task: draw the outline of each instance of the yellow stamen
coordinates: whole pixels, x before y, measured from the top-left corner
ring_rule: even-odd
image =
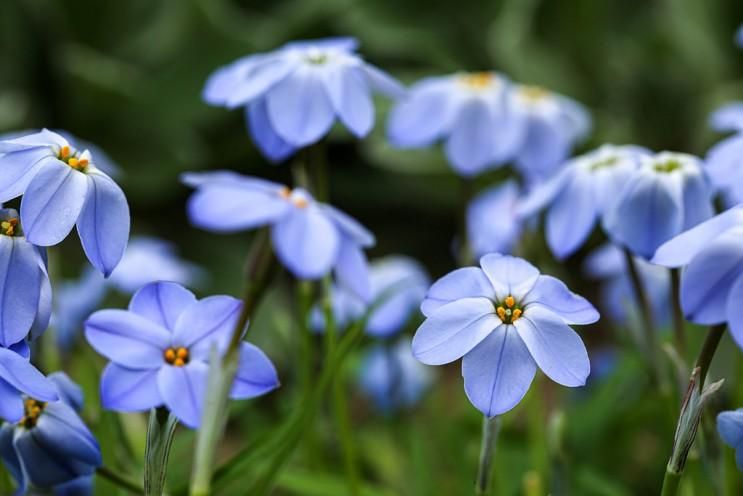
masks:
[[[293,202],[296,207],[301,208],[305,208],[309,205],[308,201],[304,198],[299,197],[294,199],[293,198]]]
[[[164,353],[164,357],[165,361],[169,364],[177,367],[181,367],[187,364],[189,360],[189,351],[186,347],[181,347],[175,348],[171,347],[166,349]]]
[[[70,147],[65,145],[60,150],[59,154],[60,158],[65,159],[70,156]]]
[[[174,362],[173,361],[173,365],[177,367],[181,367],[185,365],[185,361],[181,358],[176,358]]]
[[[164,356],[165,360],[169,363],[173,363],[173,362],[176,358],[176,353],[174,349],[170,348],[169,348],[165,351]]]
[[[182,347],[181,347],[177,349],[176,354],[177,358],[183,359],[187,359],[189,357],[189,353],[187,349]]]
[[[502,321],[505,321],[506,315],[506,311],[504,307],[500,306],[498,306],[496,310],[497,313],[499,317]]]
[[[287,187],[283,187],[279,192],[279,196],[280,196],[285,199],[287,199],[289,198],[291,194],[291,190]]]
[[[511,322],[513,322],[520,318],[523,312],[522,311],[522,310],[517,308],[513,310],[512,319],[511,317]]]
[[[71,157],[73,158],[69,158],[68,162],[67,162],[69,166],[75,168],[78,166],[78,162],[79,162],[77,158]]]
[[[489,87],[492,83],[494,79],[493,74],[489,72],[474,72],[476,73],[471,73],[460,76],[461,82],[467,86],[473,89],[483,89]]]
[[[515,303],[515,298],[514,300],[513,296],[510,295],[506,297],[504,301],[506,305],[510,308],[512,308],[513,307]]]
[[[14,218],[13,219],[9,219],[5,221],[0,222],[0,230],[2,234],[10,236],[14,236],[16,227],[18,224],[18,219]]]
[[[541,87],[537,86],[522,86],[519,90],[520,94],[528,101],[532,102],[536,102],[545,99],[550,95],[549,91]]]

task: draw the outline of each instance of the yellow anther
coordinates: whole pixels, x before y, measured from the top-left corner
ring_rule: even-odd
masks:
[[[476,72],[463,75],[460,78],[463,84],[473,89],[482,89],[486,88],[490,86],[494,79],[493,74],[489,72]]]
[[[520,94],[528,101],[535,102],[546,99],[550,95],[549,91],[541,87],[537,86],[522,86],[519,90]]]
[[[510,295],[506,297],[504,301],[506,305],[510,308],[512,308],[513,307],[515,303],[515,300],[512,295],[511,297]]]
[[[283,187],[279,192],[279,196],[280,196],[285,199],[288,199],[291,195],[291,190],[287,187]]]
[[[181,367],[187,364],[189,360],[189,351],[186,347],[181,347],[175,348],[171,347],[166,349],[164,353],[164,357],[165,361],[169,364],[177,367]]]
[[[298,198],[294,198],[293,201],[294,205],[299,208],[305,208],[309,205],[308,201],[305,198],[299,197]]]
[[[174,349],[172,348],[168,348],[164,353],[164,357],[167,362],[169,363],[173,363],[176,358],[176,353]]]
[[[24,416],[18,424],[29,429],[35,427],[35,426],[47,403],[30,398],[29,398],[24,401]]]
[[[174,362],[173,363],[174,366],[179,367],[183,367],[185,364],[185,360],[181,358],[176,358]]]
[[[176,354],[177,358],[183,359],[187,359],[189,357],[189,353],[187,349],[183,347],[181,347],[177,349]]]
[[[499,317],[502,321],[505,321],[506,317],[506,311],[504,307],[500,306],[498,306],[496,310],[497,313]]]
[[[68,165],[74,168],[76,168],[77,167],[79,162],[77,158],[76,158],[73,157],[68,159]]]
[[[65,159],[69,157],[71,151],[69,146],[65,145],[60,149],[59,156],[60,158]]]
[[[78,163],[78,166],[82,168],[82,167],[86,167],[89,163],[89,160],[87,159],[80,159]]]
[[[0,222],[0,232],[5,235],[14,236],[16,227],[18,224],[18,219],[14,218],[13,219],[9,219],[5,221]]]
[[[520,318],[523,312],[522,311],[522,310],[517,308],[513,310],[513,313],[511,318],[511,322],[513,322]]]

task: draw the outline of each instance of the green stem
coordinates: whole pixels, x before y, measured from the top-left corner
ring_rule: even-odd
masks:
[[[490,493],[490,481],[492,470],[492,461],[495,453],[497,436],[499,431],[500,420],[498,416],[490,418],[483,417],[482,433],[481,448],[476,482],[475,487],[475,496],[488,496]]]
[[[685,357],[686,350],[685,327],[685,322],[680,301],[680,273],[679,269],[675,268],[670,270],[672,291],[671,296],[674,342],[677,351],[683,360]]]
[[[146,496],[161,496],[164,489],[170,450],[178,422],[177,418],[164,408],[152,408],[150,413],[147,434],[145,453],[144,480],[144,491]]]
[[[681,479],[681,473],[675,473],[669,468],[667,468],[665,474],[662,488],[661,492],[661,496],[675,496],[677,495]]]
[[[102,466],[96,469],[96,473],[101,477],[106,479],[110,482],[127,491],[133,494],[141,495],[144,494],[144,489],[136,483],[126,478],[114,471],[104,466]]]
[[[702,389],[712,361],[726,328],[726,324],[718,324],[710,327],[707,334],[701,350],[696,362],[695,366],[700,368],[699,384],[698,385],[700,392]]]
[[[246,284],[241,312],[224,356],[219,358],[216,349],[212,349],[211,364],[208,382],[208,389],[201,426],[197,434],[194,458],[194,470],[191,481],[191,496],[208,496],[211,492],[211,480],[214,468],[217,447],[226,427],[226,415],[229,393],[238,367],[240,347],[245,329],[261,297],[265,291],[274,272],[275,262],[268,229],[264,228],[257,233],[247,259]]]

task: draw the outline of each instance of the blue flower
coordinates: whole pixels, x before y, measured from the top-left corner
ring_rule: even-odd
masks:
[[[296,149],[312,144],[326,135],[337,118],[356,136],[362,137],[368,134],[374,123],[373,90],[392,97],[400,96],[405,90],[393,79],[378,69],[366,63],[355,53],[358,43],[354,38],[330,38],[320,40],[289,43],[272,52],[247,56],[219,69],[209,77],[203,92],[203,99],[209,104],[228,108],[245,107],[247,123],[255,143],[266,157],[274,161],[281,161],[294,153]]]
[[[717,430],[724,443],[735,450],[735,457],[737,466],[740,471],[743,471],[743,408],[731,411],[724,411],[718,414],[717,419]]]
[[[397,255],[393,255],[372,261],[370,269],[370,300],[374,306],[368,317],[365,330],[367,334],[380,338],[387,338],[401,331],[415,313],[423,300],[430,282],[425,269],[416,261],[408,257]],[[332,291],[334,317],[337,325],[341,328],[362,317],[369,306],[353,292],[343,287],[335,286]],[[325,329],[325,321],[319,307],[315,307],[312,312],[311,325],[317,332]]]
[[[213,296],[199,300],[189,291],[176,283],[158,282],[146,285],[134,295],[127,310],[108,309],[95,312],[85,323],[86,338],[93,348],[112,361],[104,370],[101,381],[101,400],[104,408],[125,412],[142,411],[164,405],[183,423],[193,429],[199,426],[206,392],[211,347],[215,345],[220,352],[225,351],[237,322],[242,303],[231,296]],[[279,384],[275,368],[266,355],[254,345],[244,342],[240,346],[239,366],[230,397],[237,399],[253,398],[275,389]]]
[[[736,32],[735,37],[735,43],[738,47],[743,48],[743,26],[740,26]]]
[[[37,370],[29,361],[29,350],[26,343],[22,341],[10,347],[0,347],[0,418],[12,423],[20,421],[24,414],[24,405],[22,396],[27,395],[43,401],[56,401],[58,397],[54,385]]]
[[[468,206],[466,215],[468,240],[470,248],[475,256],[479,257],[492,252],[507,253],[511,251],[522,233],[522,221],[516,213],[516,207],[519,196],[519,187],[515,180],[510,180],[486,190],[477,195]]]
[[[556,94],[537,86],[517,85],[509,91],[510,106],[515,113],[518,132],[521,137],[515,156],[516,166],[529,181],[539,182],[550,177],[570,154],[573,147],[589,133],[591,125],[590,116],[582,105],[564,96]]]
[[[88,479],[102,463],[100,447],[92,434],[77,414],[82,404],[82,390],[63,373],[56,373],[49,376],[57,390],[60,400],[56,401],[39,398],[31,395],[22,402],[23,418],[15,424],[4,424],[0,430],[0,456],[18,485],[18,494],[24,494],[27,486],[64,491],[68,483],[82,484],[81,478]]]
[[[46,330],[50,319],[52,294],[47,270],[45,250],[29,243],[25,237],[16,211],[12,209],[0,209],[0,309],[0,346],[7,347],[24,339],[30,333],[33,340]]]
[[[405,338],[392,345],[376,345],[367,352],[363,358],[358,376],[359,385],[364,394],[371,398],[377,409],[386,414],[402,408],[410,408],[416,404],[434,380],[430,369],[419,362],[412,356],[410,342]]]
[[[709,122],[711,128],[719,132],[738,132],[743,131],[743,101],[734,101],[723,105],[717,109],[710,115]]]
[[[584,265],[584,272],[592,278],[602,280],[603,284],[601,290],[603,307],[615,321],[621,324],[637,322],[640,317],[637,312],[636,299],[627,270],[625,258],[619,248],[615,245],[608,243],[593,251],[586,259]],[[652,264],[641,258],[635,256],[635,263],[642,282],[649,298],[655,320],[659,325],[664,326],[670,322],[670,308],[668,302],[671,297],[670,278],[669,272],[665,268]]]
[[[96,167],[94,158],[88,150],[81,151],[75,148],[61,135],[47,130],[16,139],[0,141],[0,203],[23,195],[20,211],[21,222],[28,242],[38,246],[52,246],[62,241],[76,225],[86,255],[92,264],[107,277],[115,268],[123,253],[128,239],[130,222],[128,203],[122,191],[111,178]]]
[[[711,325],[728,322],[732,336],[738,345],[743,349],[743,307],[740,303],[743,299],[743,226],[743,205],[728,210],[683,233],[660,246],[651,262],[667,267],[685,267],[681,277],[681,305],[687,319],[700,324]]]
[[[743,102],[732,102],[721,107],[712,114],[710,120],[711,127],[717,131],[724,132],[734,131],[736,133],[713,146],[708,152],[705,159],[706,171],[716,191],[721,193],[726,204],[731,206],[743,201]]]
[[[198,227],[217,232],[233,232],[270,225],[273,245],[279,259],[297,278],[312,280],[321,278],[333,270],[339,283],[351,289],[364,301],[369,301],[370,292],[367,261],[362,249],[372,246],[375,241],[373,235],[352,218],[329,205],[317,202],[308,192],[300,188],[292,190],[283,185],[230,172],[225,171],[210,173],[188,173],[183,176],[183,182],[197,189],[188,201],[188,212],[191,222]]]
[[[546,239],[552,253],[559,259],[564,259],[579,249],[590,235],[599,219],[604,219],[617,196],[640,165],[641,158],[646,156],[650,153],[642,148],[630,145],[621,146],[605,145],[586,154],[570,160],[560,172],[550,180],[537,186],[521,203],[516,210],[521,217],[530,217],[543,208],[548,208],[546,219]]]
[[[528,390],[538,367],[555,382],[571,388],[584,385],[591,369],[586,349],[579,336],[569,326],[575,324],[589,324],[598,320],[599,314],[587,300],[573,293],[558,279],[540,274],[538,270],[523,259],[490,253],[480,259],[480,267],[469,267],[455,270],[434,283],[421,307],[427,318],[415,334],[412,345],[414,357],[427,365],[440,365],[463,358],[462,369],[466,393],[472,404],[488,417],[499,415],[515,407]]]
[[[393,108],[388,120],[388,138],[393,145],[402,148],[416,148],[427,147],[438,141],[444,141],[447,158],[454,170],[464,176],[473,176],[487,169],[500,166],[512,159],[522,137],[520,125],[516,127],[508,100],[508,90],[510,84],[505,77],[493,72],[459,73],[452,75],[427,78],[417,83],[410,89],[407,97],[403,99]]]
[[[604,228],[614,242],[627,247],[635,254],[647,259],[651,258],[659,246],[669,239],[711,217],[713,213],[711,188],[702,168],[701,162],[694,156],[678,153],[662,152],[652,156],[641,157],[641,165],[631,176],[615,202],[604,216]]]

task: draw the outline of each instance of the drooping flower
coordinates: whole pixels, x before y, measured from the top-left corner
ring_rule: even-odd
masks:
[[[176,283],[156,282],[144,286],[132,298],[128,310],[108,309],[95,312],[85,323],[86,338],[92,347],[111,361],[104,371],[101,381],[101,400],[104,408],[124,412],[142,411],[164,405],[184,424],[192,428],[199,427],[206,392],[210,353],[214,345],[220,353],[225,351],[236,325],[242,303],[231,296],[213,296],[199,300],[189,291]],[[239,366],[230,397],[234,399],[253,398],[275,389],[279,384],[275,368],[266,355],[254,345],[244,342],[240,346]]]
[[[516,208],[520,193],[518,185],[513,179],[495,186],[480,193],[472,200],[467,209],[467,227],[468,239],[472,253],[477,257],[494,252],[509,253],[517,242],[522,232],[523,221],[517,214]]]
[[[523,398],[531,383],[538,367],[555,382],[570,387],[583,386],[591,368],[586,349],[579,336],[569,326],[575,324],[589,324],[598,320],[599,314],[588,301],[572,292],[558,279],[540,274],[534,266],[522,259],[500,254],[488,254],[480,259],[480,267],[469,267],[455,270],[437,281],[430,289],[421,307],[427,318],[415,334],[412,346],[414,356],[424,364],[439,365],[463,358],[462,367],[466,393],[472,404],[488,417],[501,414],[511,409]]]
[[[24,415],[24,407],[23,394],[43,401],[56,401],[58,397],[54,385],[37,370],[29,361],[29,347],[22,341],[9,347],[0,347],[0,418],[11,423],[19,422]]]
[[[362,391],[372,400],[377,409],[386,414],[397,410],[414,406],[432,383],[433,377],[432,371],[416,360],[412,355],[410,343],[407,339],[402,339],[396,343],[389,345],[378,344],[368,351],[362,360],[361,366],[358,374],[358,381]]]
[[[712,191],[699,159],[691,155],[669,152],[662,152],[652,156],[641,156],[641,165],[631,176],[615,201],[604,217],[604,228],[613,241],[628,248],[635,254],[647,259],[651,258],[660,245],[671,238],[713,216]]]
[[[621,324],[636,322],[640,317],[637,313],[636,299],[630,278],[627,270],[625,257],[619,248],[615,245],[608,243],[593,251],[586,259],[584,265],[584,271],[589,277],[602,281],[601,295],[604,309],[617,322]],[[655,321],[659,326],[664,326],[670,322],[670,307],[668,302],[671,297],[670,274],[665,268],[652,264],[641,258],[635,257],[635,264],[651,305]]]
[[[22,403],[24,414],[18,423],[6,423],[0,429],[0,456],[16,482],[19,494],[25,494],[28,485],[43,489],[65,490],[71,482],[78,487],[90,484],[89,478],[102,463],[100,448],[95,438],[80,418],[78,412],[82,405],[82,390],[62,372],[49,375],[60,399],[56,401],[43,400],[32,396],[26,397]]]
[[[20,223],[17,210],[0,208],[0,346],[7,347],[24,339],[29,335],[33,340],[46,330],[50,319],[52,293],[47,270],[45,249],[36,247],[27,241]]]
[[[517,207],[518,214],[523,217],[530,217],[543,208],[547,208],[546,223],[546,240],[553,254],[559,259],[564,259],[579,249],[587,239],[599,220],[604,219],[622,189],[639,166],[642,158],[649,155],[648,150],[632,145],[618,146],[606,144],[593,151],[570,160],[560,172],[550,180],[536,187]]]
[[[460,73],[451,75],[427,78],[417,83],[410,89],[407,97],[403,99],[393,108],[388,121],[388,138],[394,146],[405,148],[416,148],[427,147],[438,141],[444,141],[447,159],[455,171],[464,176],[473,176],[487,169],[501,166],[513,158],[521,139],[521,127],[516,125],[508,99],[509,81],[503,76],[494,72]]]
[[[519,145],[515,152],[516,166],[528,180],[538,183],[552,176],[560,165],[567,159],[576,143],[585,138],[590,130],[591,124],[590,116],[582,105],[571,99],[537,86],[516,85],[509,92],[510,107],[514,109],[518,132],[521,137]]]
[[[119,262],[127,244],[130,224],[129,209],[124,193],[112,179],[96,167],[95,159],[88,150],[79,151],[60,135],[45,129],[38,133],[0,142],[0,203],[23,195],[20,211],[20,215],[25,235],[29,242],[38,246],[52,246],[62,241],[76,225],[86,255],[92,264],[107,277]]]
[[[380,338],[386,338],[394,335],[401,331],[415,313],[423,300],[430,282],[425,270],[417,261],[405,256],[393,255],[372,261],[370,268],[370,302],[373,307],[367,319],[365,331],[369,335]],[[353,292],[342,286],[335,286],[332,291],[333,311],[336,324],[340,329],[363,316],[370,306]],[[314,307],[312,314],[311,323],[314,330],[321,331],[325,329],[325,321],[319,307]]]
[[[714,111],[710,118],[710,124],[712,128],[720,132],[728,132],[732,131],[736,133],[724,139],[715,145],[709,150],[705,159],[706,171],[716,191],[721,193],[726,203],[731,206],[743,201],[743,102],[731,102]]]
[[[743,408],[730,411],[724,411],[718,414],[717,419],[717,429],[720,436],[724,443],[735,450],[735,457],[737,466],[740,471],[743,471]]]
[[[711,325],[727,322],[732,336],[738,345],[743,349],[743,307],[740,303],[743,297],[743,227],[743,205],[728,210],[679,235],[660,246],[651,262],[666,267],[685,267],[681,276],[681,305],[687,319],[698,324]]]
[[[273,245],[279,259],[297,278],[312,280],[321,278],[333,269],[337,282],[353,290],[363,301],[368,301],[370,292],[367,262],[363,249],[372,246],[375,241],[373,235],[352,218],[331,206],[317,201],[306,190],[299,188],[292,190],[283,185],[226,171],[209,173],[188,173],[183,175],[183,182],[197,190],[188,201],[188,212],[191,222],[198,227],[216,232],[231,232],[270,226]]]
[[[245,107],[247,123],[254,141],[265,156],[274,161],[282,161],[300,148],[312,144],[326,135],[337,118],[357,137],[368,135],[374,124],[374,109],[371,92],[378,92],[391,97],[398,97],[404,93],[402,86],[384,72],[365,62],[356,52],[358,44],[354,38],[329,38],[318,40],[290,42],[275,51],[247,56],[219,69],[209,77],[203,92],[203,98],[208,104],[230,108]]]

